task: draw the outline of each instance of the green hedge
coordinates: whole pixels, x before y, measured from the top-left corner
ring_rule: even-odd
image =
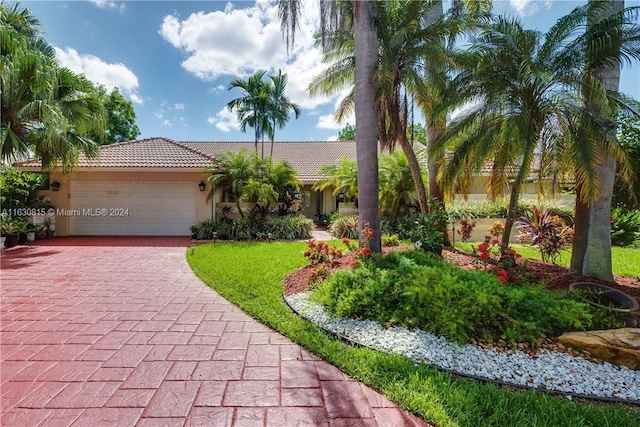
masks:
[[[192,238],[199,240],[237,240],[241,241],[246,240],[258,240],[265,239],[269,237],[277,240],[287,240],[306,239],[310,237],[311,233],[315,226],[312,220],[300,215],[289,215],[285,216],[270,216],[261,222],[253,222],[248,218],[238,218],[230,219],[222,218],[214,220],[204,220],[197,224],[191,227]]]

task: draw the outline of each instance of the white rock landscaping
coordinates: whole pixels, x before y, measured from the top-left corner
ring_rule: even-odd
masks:
[[[469,344],[460,345],[421,330],[409,330],[403,327],[383,328],[376,322],[369,320],[346,319],[330,315],[323,306],[309,300],[310,292],[285,296],[287,302],[293,310],[322,328],[358,344],[380,350],[404,355],[419,363],[426,363],[444,370],[494,381],[498,381],[517,386],[549,390],[573,396],[620,400],[636,404],[640,401],[640,372],[623,366],[616,366],[606,362],[601,364],[560,352],[543,350],[534,357],[518,350],[502,352]]]

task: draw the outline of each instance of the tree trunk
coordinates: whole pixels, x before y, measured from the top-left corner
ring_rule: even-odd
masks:
[[[518,203],[521,185],[517,180],[512,185],[508,209],[505,224],[505,228],[504,232],[502,236],[502,243],[505,247],[509,246],[510,235],[517,215]]]
[[[613,281],[611,250],[611,203],[616,167],[615,159],[604,149],[607,142],[603,141],[599,148],[601,157],[595,168],[600,187],[595,199],[589,203],[584,200],[584,186],[578,182],[576,200],[576,217],[574,239],[571,263],[571,270],[579,274],[596,277],[603,280]],[[619,91],[620,64],[611,63],[599,68],[588,69],[607,91]],[[611,134],[615,134],[616,112],[612,109],[598,104],[589,93],[583,93],[587,110],[593,114],[601,116],[609,125],[609,135],[602,131],[601,138],[609,138]],[[587,24],[590,28],[601,19],[621,11],[624,7],[624,1],[606,1],[601,3],[604,7],[598,10],[597,16],[590,17]],[[589,0],[590,4],[595,0]]]
[[[361,229],[368,223],[373,233],[373,238],[368,244],[372,252],[381,252],[380,223],[378,205],[378,172],[377,107],[375,99],[374,73],[378,58],[377,45],[377,36],[373,14],[375,6],[372,1],[361,1],[353,0],[354,20],[355,60],[355,110],[357,131],[356,136],[356,142],[358,174],[358,197],[359,225]],[[362,234],[359,239],[364,240]]]
[[[443,210],[445,209],[444,196],[442,189],[438,182],[438,175],[442,167],[444,159],[444,150],[432,155],[428,155],[428,182],[429,196],[437,201]],[[427,143],[427,152],[432,153],[431,149],[433,142],[444,130],[446,123],[444,119],[433,122],[427,117],[426,133]],[[451,246],[447,230],[445,227],[444,234],[444,246]]]
[[[415,185],[421,212],[428,212],[429,208],[426,192],[426,188],[424,183],[419,163],[412,145],[405,136],[400,138],[400,145],[407,159],[409,168]]]

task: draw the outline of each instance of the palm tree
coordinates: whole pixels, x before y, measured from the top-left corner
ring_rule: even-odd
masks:
[[[276,126],[281,129],[285,126],[289,119],[289,113],[293,110],[296,120],[301,115],[300,107],[296,104],[291,102],[289,98],[285,95],[285,91],[287,83],[287,73],[283,74],[279,68],[277,75],[270,75],[272,84],[270,92],[270,106],[267,112],[272,122],[271,131],[269,135],[271,141],[270,154],[269,158],[273,158],[273,152]]]
[[[360,225],[368,224],[373,233],[373,239],[367,243],[372,252],[381,252],[380,233],[380,223],[378,207],[378,182],[377,113],[374,84],[374,74],[377,58],[376,16],[379,3],[369,0],[361,1],[353,0],[350,4],[353,15],[353,25],[349,30],[355,33],[355,107],[357,132],[356,141],[358,171],[359,215]],[[284,32],[287,37],[287,43],[293,43],[301,8],[300,0],[279,0],[279,14]],[[321,26],[323,38],[329,35],[330,31],[339,25],[348,22],[336,7],[336,2],[320,1]]]
[[[388,155],[384,155],[380,157],[380,204],[382,209],[388,211],[391,219],[397,218],[404,207],[407,214],[409,207],[416,199],[416,190],[410,168],[406,156],[402,153],[397,151]]]
[[[255,178],[258,172],[257,163],[257,154],[250,155],[245,148],[238,152],[228,151],[220,153],[214,156],[212,160],[212,166],[206,171],[211,175],[207,178],[211,185],[211,190],[207,198],[211,199],[215,190],[220,188],[223,192],[223,197],[227,194],[234,200],[239,213],[244,219],[244,214],[240,206],[240,202],[243,195],[243,189],[251,179]]]
[[[333,188],[333,196],[343,193],[346,200],[353,201],[358,200],[359,196],[359,184],[358,186],[359,177],[357,161],[345,158],[344,157],[338,165],[326,165],[321,168],[321,175],[324,177],[311,188],[317,191],[323,191],[328,188]]]
[[[517,204],[522,185],[529,177],[530,169],[543,137],[557,145],[557,150],[571,150],[570,155],[578,165],[587,186],[595,186],[595,175],[592,163],[586,159],[593,159],[593,152],[588,147],[573,140],[576,133],[575,118],[584,113],[578,96],[585,83],[580,63],[574,55],[570,37],[575,29],[573,16],[562,18],[544,37],[540,32],[523,29],[518,21],[498,17],[495,22],[479,36],[473,38],[470,50],[462,60],[467,66],[454,82],[458,91],[476,104],[467,114],[451,123],[441,139],[434,144],[434,149],[442,149],[447,141],[453,140],[457,143],[455,152],[444,170],[442,183],[451,190],[474,168],[478,171],[490,157],[492,169],[489,178],[487,192],[493,199],[509,187],[510,198],[503,243],[508,244],[511,229],[517,213]],[[618,149],[618,161],[628,162]]]
[[[238,78],[235,79],[229,84],[228,91],[239,87],[244,95],[227,103],[227,109],[231,111],[235,110],[240,124],[240,128],[242,132],[246,132],[247,126],[254,128],[254,145],[256,155],[258,151],[258,142],[261,137],[264,144],[264,135],[272,132],[271,125],[271,121],[268,115],[270,98],[270,84],[262,79],[267,72],[264,70],[258,70],[246,80]],[[262,157],[264,157],[264,145],[262,146]]]
[[[584,99],[585,114],[581,117],[583,129],[579,140],[580,144],[590,148],[593,156],[589,159],[594,165],[594,174],[598,179],[597,192],[590,183],[590,179],[578,170],[576,188],[577,193],[574,241],[571,263],[571,270],[583,275],[594,276],[604,280],[613,280],[611,260],[610,216],[611,202],[616,170],[616,159],[623,175],[629,176],[628,165],[620,162],[616,152],[611,150],[618,148],[616,140],[616,119],[620,111],[629,115],[629,104],[623,96],[607,96],[618,92],[621,63],[640,60],[640,48],[638,44],[640,29],[637,24],[637,7],[624,9],[624,1],[590,1],[578,17],[587,21],[587,31],[580,41],[584,56],[585,80],[589,83],[584,85],[582,92]],[[640,110],[636,102],[634,114],[640,117]]]
[[[71,169],[81,151],[90,156],[97,152],[98,144],[86,135],[104,134],[105,112],[95,88],[87,79],[59,66],[55,60],[53,49],[42,38],[37,28],[38,22],[28,9],[22,8],[17,4],[8,9],[3,2],[0,6],[0,45],[2,53],[0,65],[1,111],[0,144],[3,161],[11,161],[35,155],[42,160],[43,170],[62,164],[63,170]]]

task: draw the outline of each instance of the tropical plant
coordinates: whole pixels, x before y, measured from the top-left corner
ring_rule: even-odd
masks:
[[[59,165],[65,170],[72,169],[80,152],[90,156],[97,154],[98,145],[89,135],[104,135],[105,111],[94,87],[86,78],[60,66],[56,61],[53,48],[44,41],[38,28],[39,22],[29,11],[18,3],[8,6],[3,2],[0,6],[0,46],[1,116],[0,139],[2,160],[12,161],[34,156],[41,160],[44,170]]]
[[[380,164],[379,174],[380,202],[380,208],[388,214],[389,219],[394,220],[399,216],[401,211],[404,209],[405,216],[408,216],[410,208],[415,203],[415,186],[407,159],[403,153],[395,150],[393,153],[380,156],[379,160]]]
[[[341,238],[358,239],[359,234],[358,223],[358,217],[354,215],[348,215],[344,216],[341,216],[332,222],[330,228],[331,235],[337,238]]]
[[[613,246],[631,246],[640,243],[640,211],[635,210],[625,211],[619,208],[617,208],[612,210],[611,223],[611,241]]]
[[[286,161],[279,161],[274,165],[270,162],[265,165],[266,181],[271,184],[274,190],[278,195],[279,214],[283,215],[291,213],[291,208],[295,203],[294,193],[299,192],[300,188],[303,184],[298,175],[296,170]]]
[[[371,250],[376,253],[381,251],[379,210],[378,205],[378,173],[377,116],[375,101],[374,72],[377,60],[376,16],[380,3],[369,0],[340,3],[351,7],[347,12],[339,9],[337,2],[320,1],[321,35],[323,40],[327,42],[332,31],[340,25],[354,33],[354,58],[356,75],[354,100],[356,120],[358,131],[356,136],[359,206],[360,220],[370,225],[374,236],[370,243]],[[296,31],[301,11],[301,2],[297,0],[278,0],[278,7],[283,31],[288,43],[294,44]],[[324,47],[328,47],[330,43],[323,43]],[[345,15],[353,19],[344,19]]]
[[[48,182],[47,175],[20,171],[12,168],[2,168],[2,172],[0,175],[0,193],[1,207],[3,211],[7,210],[10,212],[16,208],[36,207],[38,200],[37,192]]]
[[[276,126],[281,129],[285,126],[289,119],[289,114],[292,110],[297,120],[301,114],[299,105],[294,103],[285,95],[285,91],[287,83],[287,73],[283,74],[280,69],[276,75],[271,75],[270,78],[272,84],[269,89],[269,107],[267,114],[272,123],[269,135],[271,141],[270,154],[269,158],[273,158],[273,152]]]
[[[556,259],[562,250],[566,249],[572,244],[573,236],[573,229],[567,226],[559,216],[552,214],[549,210],[541,211],[534,205],[530,214],[520,218],[514,223],[520,234],[520,241],[538,247],[543,262],[550,261],[555,264]]]
[[[227,108],[230,112],[235,110],[240,124],[240,128],[242,132],[246,132],[247,126],[254,128],[254,143],[255,153],[257,156],[258,150],[258,142],[262,137],[262,157],[264,157],[264,135],[272,133],[272,121],[268,114],[270,101],[270,90],[269,83],[263,80],[267,70],[258,70],[246,80],[239,78],[234,79],[229,85],[228,90],[238,88],[242,90],[242,96],[234,99],[227,103]]]
[[[460,236],[462,241],[465,242],[469,240],[474,229],[477,223],[467,218],[463,218],[459,220],[460,225],[460,229],[457,231]]]
[[[255,177],[256,170],[255,167],[257,155],[250,156],[246,148],[238,152],[226,151],[215,155],[212,160],[212,166],[206,170],[210,174],[207,180],[211,185],[211,189],[208,195],[208,199],[211,199],[215,190],[220,188],[223,192],[223,199],[227,194],[236,202],[236,206],[241,217],[245,216],[240,206],[240,202],[243,192],[245,186],[251,178]]]
[[[333,188],[333,195],[344,194],[345,200],[350,201],[358,200],[358,177],[359,175],[356,161],[343,157],[341,161],[338,165],[326,165],[322,167],[320,172],[322,177],[312,188],[313,190],[322,191],[328,188]]]
[[[415,247],[441,256],[444,242],[444,234],[441,230],[446,229],[448,218],[445,211],[441,207],[439,203],[434,199],[430,198],[428,201],[429,205],[429,212],[420,212],[417,217],[413,222],[413,226],[409,231],[409,238],[413,243]]]
[[[491,169],[486,191],[493,199],[508,189],[510,200],[502,242],[508,244],[511,229],[517,214],[517,205],[523,183],[530,178],[531,168],[537,160],[535,153],[540,152],[538,168],[548,174],[548,182],[559,182],[554,177],[566,171],[569,164],[575,166],[587,183],[594,189],[593,153],[587,144],[576,143],[578,131],[576,118],[586,114],[578,95],[589,82],[585,78],[581,61],[574,56],[576,49],[570,38],[575,38],[576,18],[573,14],[560,19],[544,36],[540,32],[524,29],[518,21],[499,17],[477,37],[472,37],[470,50],[461,57],[461,62],[465,67],[454,81],[458,91],[475,104],[449,126],[435,146],[438,150],[452,140],[456,141],[456,149],[445,167],[442,183],[449,189],[454,189],[474,171],[478,172],[490,158]],[[624,165],[629,160],[619,154],[618,158]]]

